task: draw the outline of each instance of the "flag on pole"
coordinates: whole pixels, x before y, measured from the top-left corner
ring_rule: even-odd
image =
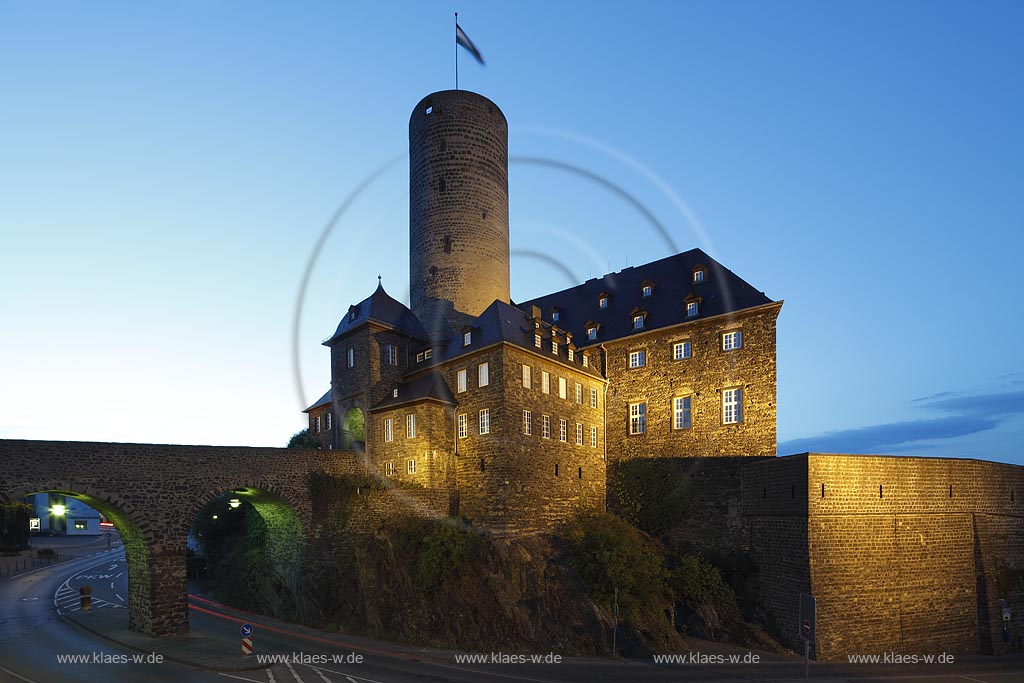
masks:
[[[469,51],[480,64],[486,66],[485,62],[481,54],[466,34],[456,22],[456,39],[457,45],[460,45]]]

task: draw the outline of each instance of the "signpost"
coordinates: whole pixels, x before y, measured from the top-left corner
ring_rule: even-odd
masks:
[[[816,628],[816,599],[809,594],[801,593],[799,601],[799,614],[800,636],[804,639],[805,645],[805,674],[804,678],[805,682],[809,682],[809,661],[810,643],[815,642]]]
[[[253,649],[253,635],[254,629],[252,625],[248,623],[244,623],[240,628],[242,651],[243,655],[248,655],[252,653]]]
[[[29,531],[41,531],[41,518],[37,517],[33,517],[29,519]]]

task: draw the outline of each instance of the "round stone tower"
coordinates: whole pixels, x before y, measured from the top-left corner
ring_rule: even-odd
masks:
[[[510,301],[507,121],[499,108],[490,99],[466,90],[447,90],[428,95],[415,106],[409,122],[410,182],[410,274],[411,308],[431,335],[446,337],[497,300]]]

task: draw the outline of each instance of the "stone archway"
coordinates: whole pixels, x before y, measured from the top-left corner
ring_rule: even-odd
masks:
[[[349,450],[356,452],[364,452],[366,439],[365,436],[365,418],[362,409],[358,407],[353,407],[348,409],[345,415],[342,428],[345,439],[344,438],[345,447]]]

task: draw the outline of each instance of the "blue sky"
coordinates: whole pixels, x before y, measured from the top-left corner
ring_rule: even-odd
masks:
[[[427,93],[454,86],[453,10],[489,63],[483,69],[462,52],[459,84],[494,99],[509,118],[511,157],[543,157],[583,168],[625,189],[656,215],[680,250],[699,245],[772,298],[785,300],[778,335],[780,453],[809,450],[981,457],[1024,464],[1024,369],[1019,275],[1024,223],[1019,205],[1024,175],[1023,5],[1015,2],[869,2],[459,3],[252,3],[186,1],[148,4],[4,3],[0,17],[0,438],[82,439],[278,446],[305,423],[300,409],[328,388],[328,350],[320,346],[349,305],[371,293],[379,273],[391,294],[407,299],[407,120],[412,107]],[[514,161],[510,169],[512,250],[543,249],[581,279],[670,254],[634,206],[578,175]],[[397,158],[351,205],[317,255],[298,329],[301,397],[292,367],[292,325],[298,288],[316,239],[341,202],[368,176]],[[571,285],[563,271],[522,254],[513,258],[513,299],[522,300]]]

